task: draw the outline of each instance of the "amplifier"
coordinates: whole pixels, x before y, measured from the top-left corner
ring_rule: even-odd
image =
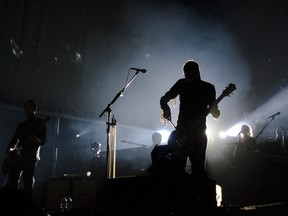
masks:
[[[46,210],[60,210],[60,204],[62,197],[72,197],[72,209],[89,209],[101,207],[102,198],[102,194],[104,189],[104,181],[96,178],[86,177],[54,177],[56,178],[51,178],[47,180],[46,189],[46,193],[45,206]]]

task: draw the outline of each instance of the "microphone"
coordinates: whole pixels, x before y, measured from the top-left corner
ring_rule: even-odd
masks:
[[[138,73],[138,71],[144,73],[148,72],[147,71],[146,69],[132,68],[129,69],[134,70],[136,70]]]
[[[278,112],[274,114],[267,118],[273,118],[278,115],[280,115],[280,112]]]

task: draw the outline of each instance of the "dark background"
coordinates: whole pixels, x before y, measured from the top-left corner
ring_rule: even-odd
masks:
[[[48,177],[65,173],[81,173],[87,170],[93,154],[89,145],[96,141],[101,143],[104,151],[106,147],[106,115],[99,116],[122,89],[124,94],[111,105],[112,113],[117,121],[117,149],[142,148],[137,152],[119,153],[124,161],[145,161],[137,167],[138,171],[149,163],[149,148],[143,151],[144,146],[152,147],[151,135],[161,129],[174,130],[171,125],[164,126],[160,119],[159,99],[178,79],[183,77],[182,67],[186,60],[193,59],[200,63],[201,79],[214,83],[218,97],[229,83],[235,84],[237,89],[230,97],[224,98],[219,105],[221,116],[217,121],[208,116],[207,121],[209,136],[209,155],[219,154],[223,149],[222,142],[229,146],[222,152],[229,152],[236,138],[232,136],[228,141],[218,140],[218,133],[244,122],[252,126],[255,135],[259,134],[271,115],[281,112],[260,135],[258,141],[262,142],[273,139],[276,128],[280,125],[287,126],[287,87],[288,9],[286,1],[276,0],[251,1],[207,0],[198,1],[164,0],[126,1],[107,0],[103,1],[83,0],[0,0],[0,94],[1,116],[0,121],[1,157],[4,157],[4,150],[18,123],[24,119],[22,104],[29,99],[34,99],[38,104],[40,117],[51,116],[48,126],[48,143],[42,150],[42,156],[37,175],[43,182]],[[53,171],[55,151],[57,147],[59,151],[57,169]],[[136,73],[130,67],[147,69],[147,73]],[[172,109],[172,119],[176,123],[178,102],[177,107]],[[127,82],[134,77],[133,81],[124,89]],[[233,134],[238,134],[240,125]],[[145,152],[145,156],[136,154]]]
[[[271,104],[269,109],[261,107],[279,93],[285,91],[287,83],[287,65],[286,61],[287,39],[287,3],[283,1],[229,1],[225,0],[215,1],[160,1],[94,1],[84,0],[60,1],[36,0],[6,1],[2,0],[0,6],[1,45],[0,56],[1,61],[0,68],[0,100],[3,105],[21,106],[26,99],[32,98],[37,101],[41,110],[56,116],[63,116],[105,121],[105,116],[98,117],[136,71],[128,72],[130,67],[145,68],[147,73],[139,73],[120,98],[112,105],[112,111],[120,124],[157,130],[163,125],[159,120],[160,113],[159,99],[182,74],[182,64],[189,59],[194,59],[199,62],[203,79],[215,83],[218,96],[229,82],[237,85],[237,91],[230,99],[221,103],[222,116],[218,123],[224,130],[247,116],[252,115],[251,124],[271,115],[276,111],[281,111],[284,101],[280,98],[279,103]],[[176,120],[177,108],[174,112]],[[259,108],[258,112],[253,114]]]

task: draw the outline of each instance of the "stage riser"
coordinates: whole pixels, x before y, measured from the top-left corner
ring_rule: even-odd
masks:
[[[195,178],[191,175],[184,175],[186,176],[163,177],[143,176],[112,179],[106,179],[106,209],[113,213],[128,212],[172,212],[186,210],[195,210],[212,209],[216,208],[216,183],[214,180],[206,178]]]

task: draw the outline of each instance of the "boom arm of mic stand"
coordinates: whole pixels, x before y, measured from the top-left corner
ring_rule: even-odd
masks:
[[[122,90],[118,92],[118,93],[108,105],[102,112],[99,116],[100,117],[101,117],[105,114],[103,113],[110,111],[110,108],[115,102],[123,93],[125,90],[130,84],[134,79],[136,76],[137,74],[138,76],[139,71],[137,71],[130,80],[124,87]]]
[[[272,118],[271,119],[271,120],[265,124],[263,128],[257,135],[256,137],[255,135],[255,141],[260,135],[261,134],[262,134],[265,128],[270,124],[272,120],[274,120],[275,117],[274,117]]]
[[[103,116],[105,112],[111,112],[111,109],[110,108],[115,101],[119,98],[124,90],[124,87],[113,99],[108,105],[102,112],[99,116],[100,117],[102,117]]]

